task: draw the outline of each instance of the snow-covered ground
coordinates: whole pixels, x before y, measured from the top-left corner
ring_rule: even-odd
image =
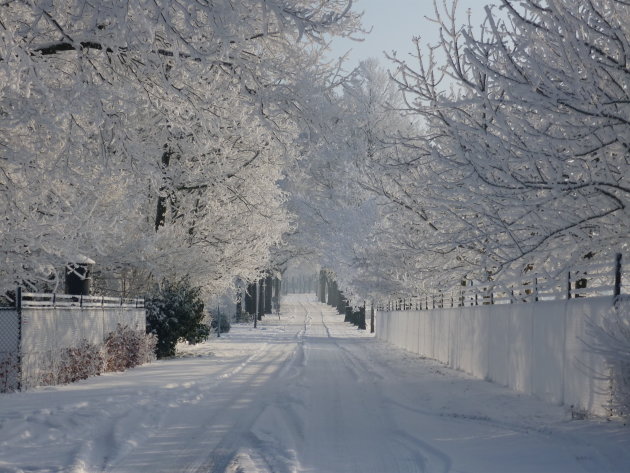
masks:
[[[231,332],[200,345],[182,348],[181,358],[157,362],[119,374],[109,374],[71,385],[0,396],[0,472],[129,472],[211,472],[248,473],[269,472],[394,473],[398,472],[539,473],[630,473],[630,428],[615,421],[573,420],[565,408],[554,406],[465,375],[391,347],[342,322],[342,318],[310,296],[286,296],[280,319],[267,315],[259,327],[234,326]]]

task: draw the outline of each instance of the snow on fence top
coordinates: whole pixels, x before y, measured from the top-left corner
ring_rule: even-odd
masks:
[[[17,301],[18,307],[23,308],[44,308],[57,307],[70,308],[74,307],[79,308],[115,308],[119,307],[128,308],[144,308],[144,298],[130,298],[99,296],[88,296],[48,293],[41,293],[25,292],[17,291],[22,294]]]
[[[517,278],[488,281],[465,281],[465,285],[445,290],[424,291],[421,295],[391,299],[378,307],[379,310],[425,310],[449,307],[462,307],[480,305],[523,303],[589,297],[610,296],[630,293],[630,287],[624,284],[622,260],[622,256],[619,254],[609,261],[593,262],[555,277],[536,273],[524,274]]]

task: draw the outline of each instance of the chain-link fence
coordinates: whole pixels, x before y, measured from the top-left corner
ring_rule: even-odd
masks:
[[[13,308],[0,308],[0,392],[10,392],[18,390],[20,387],[20,319],[17,309]]]
[[[143,300],[126,301],[119,299],[96,297],[82,298],[28,293],[21,296],[15,308],[0,308],[0,392],[10,392],[42,385],[57,384],[61,365],[68,363],[67,356],[69,350],[89,346],[98,349],[109,334],[115,331],[118,325],[128,327],[133,330],[144,333],[146,325],[146,319]]]

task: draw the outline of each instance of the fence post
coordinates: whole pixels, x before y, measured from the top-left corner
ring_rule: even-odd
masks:
[[[571,299],[571,273],[569,270],[567,273],[567,300]]]
[[[374,304],[374,300],[372,300],[371,303],[370,322],[370,333],[374,333],[375,331],[375,319]]]
[[[221,332],[221,325],[220,327],[221,322],[221,318],[220,309],[219,305],[217,305],[217,338],[220,338]]]
[[[622,271],[622,253],[617,253],[615,259],[615,276],[614,289],[614,293],[615,299],[619,297],[621,293]]]
[[[534,278],[534,295],[535,293],[534,301],[537,302],[539,301],[538,290],[538,277]]]
[[[17,346],[17,352],[16,356],[17,360],[17,387],[16,385],[17,391],[22,391],[22,359],[21,355],[22,341],[22,289],[19,285],[16,289],[16,308],[18,323],[18,328],[17,333],[18,337]]]

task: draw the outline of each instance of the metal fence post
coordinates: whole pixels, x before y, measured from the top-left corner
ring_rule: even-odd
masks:
[[[614,289],[614,293],[615,299],[619,297],[621,293],[622,273],[622,253],[617,253],[615,259],[615,276]]]
[[[21,354],[22,344],[22,289],[19,285],[16,290],[16,310],[18,322],[18,328],[17,332],[18,336],[17,345],[17,352],[16,356],[17,360],[17,391],[22,391],[22,358]]]

